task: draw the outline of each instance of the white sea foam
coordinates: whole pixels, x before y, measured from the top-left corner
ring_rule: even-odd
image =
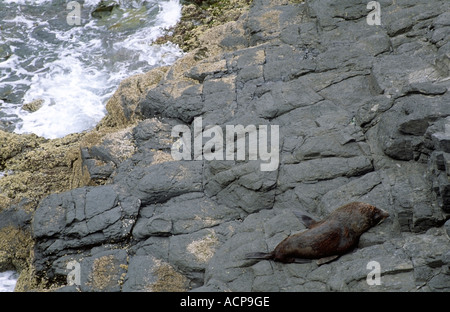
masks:
[[[163,34],[164,30],[176,24],[181,16],[181,6],[178,0],[168,0],[166,1],[145,1],[160,8],[156,17],[146,17],[146,26],[128,34],[121,40],[92,36],[97,32],[104,31],[107,27],[94,19],[85,21],[81,27],[72,27],[65,31],[59,31],[49,27],[46,20],[36,20],[24,14],[8,20],[8,24],[20,24],[30,32],[37,26],[44,28],[46,32],[54,35],[55,40],[51,39],[42,42],[30,35],[26,40],[32,48],[39,45],[45,49],[40,49],[29,59],[19,58],[14,54],[0,65],[4,73],[3,78],[0,77],[0,88],[6,84],[23,85],[26,90],[21,103],[1,103],[3,112],[9,116],[18,116],[19,120],[14,131],[18,133],[33,133],[48,138],[57,138],[71,133],[84,131],[95,126],[106,114],[105,105],[122,79],[157,66],[169,65],[182,55],[182,51],[175,44],[152,45],[153,41]],[[21,105],[39,99],[44,100],[43,106],[35,112],[30,113],[21,109]],[[22,0],[16,1],[6,0],[10,3],[30,3],[39,4],[47,2],[46,0]],[[127,7],[140,7],[145,2],[139,1],[124,1]],[[95,6],[99,0],[85,0],[84,7]],[[33,66],[41,59],[50,59],[37,69]],[[50,51],[53,55],[47,58],[44,51]],[[21,63],[27,63],[27,68],[20,67]],[[107,35],[115,36],[115,32],[107,32]],[[148,18],[154,19],[148,24]],[[20,39],[13,37],[10,41]],[[10,117],[1,117],[6,120]]]
[[[21,5],[27,4],[38,5],[51,2],[53,0],[2,0],[6,3],[11,4],[11,3],[16,4],[23,4]]]
[[[12,23],[18,23],[26,25],[27,29],[31,29],[34,27],[35,27],[34,23],[32,20],[28,19],[24,16],[20,15],[18,15],[13,18],[14,19],[9,19],[3,20],[3,22]]]
[[[161,3],[160,6],[162,9],[160,13],[158,14],[157,19],[157,24],[161,25],[163,27],[169,27],[173,25],[175,20],[175,24],[181,17],[181,8],[178,0],[169,0],[171,1]]]
[[[29,113],[23,110],[18,110],[17,114],[24,121],[16,127],[16,133],[34,133],[49,138],[61,137],[70,133],[83,131],[96,124],[105,115],[102,92],[107,84],[107,74],[88,68],[76,57],[69,55],[59,57],[57,61],[50,63],[48,72],[32,77],[30,88],[23,98],[25,103],[38,99],[44,99],[43,107],[34,113]]]
[[[101,0],[84,0],[84,5],[93,6],[98,4]]]
[[[152,45],[151,43],[159,37],[163,35],[165,30],[174,25],[181,17],[181,9],[179,1],[171,0],[170,1],[159,4],[160,10],[155,20],[155,26],[143,28],[143,29],[130,36],[124,41],[114,43],[114,49],[120,49],[122,48],[140,52],[139,57],[139,61],[144,61],[153,66],[158,65],[162,65],[160,66],[171,64],[184,53],[175,45],[170,43],[162,45]]]
[[[13,292],[18,278],[17,273],[13,271],[6,271],[4,272],[0,272],[0,292]]]

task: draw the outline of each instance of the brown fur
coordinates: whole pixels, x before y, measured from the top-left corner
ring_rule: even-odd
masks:
[[[272,260],[286,263],[301,262],[296,260],[303,259],[317,259],[341,255],[351,250],[357,246],[360,237],[363,233],[389,216],[387,212],[365,203],[359,202],[353,202],[338,208],[322,221],[316,222],[308,217],[304,218],[309,229],[303,232],[288,237],[278,244],[276,248],[270,253],[258,253],[248,254],[247,258]]]

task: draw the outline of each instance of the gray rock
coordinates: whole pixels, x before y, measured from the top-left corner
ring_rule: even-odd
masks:
[[[321,158],[305,161],[298,164],[289,164],[281,167],[279,177],[279,183],[281,188],[292,187],[299,182],[312,182],[321,180],[332,179],[344,176],[348,177],[361,175],[370,171],[373,169],[372,165],[369,159],[363,156],[358,156],[346,159],[342,158],[332,157],[324,159]]]
[[[355,113],[359,107],[361,102],[365,100],[374,96],[378,95],[376,91],[371,87],[371,79],[364,76],[356,76],[342,81],[338,83],[332,85],[322,90],[320,93],[323,97],[334,102],[339,106],[350,112]]]
[[[42,237],[50,237],[58,233],[60,233],[64,230],[66,223],[66,216],[65,209],[61,207],[63,204],[63,199],[64,193],[62,194],[52,195],[44,199],[40,204],[35,213],[33,221],[33,233],[34,237],[38,239]]]
[[[279,45],[267,47],[265,52],[266,54],[266,63],[264,67],[264,77],[266,81],[276,81],[280,80],[284,81],[288,81],[312,71],[316,68],[316,63],[309,55],[309,49],[296,49],[289,45]]]
[[[92,156],[87,148],[82,148],[81,151],[82,162],[84,167],[89,173],[90,178],[95,181],[104,181],[108,179],[114,171],[116,166],[111,160],[103,161],[99,165],[99,160]]]
[[[202,161],[183,161],[181,162],[169,161],[154,164],[147,168],[135,167],[132,172],[128,172],[116,177],[116,181],[127,190],[126,192],[140,199],[143,204],[163,203],[171,198],[185,193],[202,191],[202,168],[203,166]]]
[[[240,214],[238,210],[231,209],[226,206],[218,204],[201,193],[189,193],[171,199],[165,203],[152,205],[142,208],[140,212],[141,216],[133,229],[133,236],[139,239],[157,235],[174,235],[191,233],[206,228],[210,228],[230,220],[239,218]]]
[[[36,246],[36,253],[45,255],[52,259],[63,254],[65,249],[79,248],[124,239],[131,231],[132,226],[134,225],[140,204],[138,199],[127,196],[123,196],[115,192],[111,185],[98,187],[86,187],[59,194],[51,195],[41,202],[35,213],[32,226],[34,238],[41,240]],[[36,262],[38,266],[42,264],[38,256]]]
[[[256,96],[251,103],[255,108],[258,115],[263,118],[274,118],[300,107],[312,105],[324,99],[306,84],[304,84],[299,80],[293,80],[285,83],[279,82],[271,83],[267,83],[262,87],[255,89]],[[302,90],[302,94],[299,99],[298,90]]]
[[[357,0],[349,0],[338,3],[328,0],[323,0],[319,1],[308,1],[307,3],[311,16],[317,18],[320,26],[326,30],[334,29],[339,22],[346,20],[356,20],[364,17],[365,18],[367,14],[366,3],[365,1]]]
[[[357,124],[361,127],[365,129],[372,126],[379,121],[379,116],[386,111],[391,108],[394,102],[392,98],[389,98],[383,95],[379,95],[363,101],[359,108],[355,117]]]
[[[446,232],[447,237],[450,239],[450,222],[448,219],[445,224],[444,228]]]
[[[408,89],[408,85],[420,83],[428,83],[436,81],[439,76],[436,72],[436,69],[422,58],[405,55],[385,55],[376,59],[373,65],[372,74],[379,88],[388,96],[397,97],[404,95]],[[414,67],[410,65],[414,63]]]
[[[95,187],[84,187],[48,197],[41,201],[32,220],[36,274],[51,281],[63,281],[67,276],[67,261],[79,260],[83,273],[81,291],[158,291],[162,290],[225,291],[449,291],[449,268],[450,154],[448,145],[450,37],[448,33],[448,1],[379,1],[382,11],[380,27],[367,25],[367,1],[357,0],[334,1],[328,0],[288,1],[254,0],[248,12],[240,17],[236,33],[225,35],[219,44],[222,52],[195,62],[184,62],[182,75],[178,67],[169,68],[163,78],[151,87],[131,106],[123,107],[127,116],[142,116],[142,120],[122,134],[134,150],[126,157],[117,157],[111,139],[82,150],[82,158],[91,176],[109,184]],[[388,211],[391,217],[362,235],[356,249],[327,264],[285,264],[244,258],[247,252],[268,252],[286,237],[305,229],[293,212],[300,212],[319,220],[349,201],[365,201]],[[279,125],[279,167],[273,171],[261,171],[261,159],[246,160],[172,160],[170,153],[174,140],[170,133],[175,125],[186,125],[192,130],[194,117],[202,117],[203,127],[234,125]],[[0,227],[10,223],[27,224],[29,216],[17,215],[13,209],[1,212]]]
[[[432,188],[437,199],[438,205],[446,212],[450,212],[450,154],[439,151],[434,151],[431,155],[428,164],[428,170],[427,175],[432,184]]]
[[[429,127],[437,120],[446,117],[450,115],[450,108],[445,104],[447,96],[447,92],[443,97],[432,97],[421,95],[413,95],[401,98],[394,102],[394,107],[385,113],[381,119],[378,130],[380,144],[386,154],[393,158],[405,160],[417,159],[422,152],[427,152],[424,148],[424,135]]]
[[[248,213],[254,212],[272,207],[275,193],[273,189],[276,183],[277,175],[277,171],[260,171],[260,161],[242,163],[238,162],[234,164],[228,161],[214,161],[207,164],[204,173],[204,183],[205,193],[209,196],[216,196],[218,202],[229,207],[238,208]]]

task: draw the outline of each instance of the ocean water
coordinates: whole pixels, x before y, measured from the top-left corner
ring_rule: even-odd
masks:
[[[178,0],[115,0],[121,4],[113,10],[111,15],[103,18],[94,18],[91,14],[100,0],[78,0],[80,21],[80,26],[67,20],[68,16],[76,13],[75,7],[67,6],[68,0],[0,0],[0,129],[22,133],[33,133],[48,138],[55,138],[93,128],[106,114],[105,105],[116,89],[121,80],[134,74],[145,72],[157,66],[169,65],[182,55],[182,51],[174,44],[154,45],[153,41],[164,33],[181,18],[181,5]],[[35,112],[30,113],[22,108],[23,105],[36,100],[44,101],[42,107]]]
[[[8,271],[4,272],[0,272],[0,292],[13,292],[16,284],[17,282],[18,276],[16,272],[12,271]]]
[[[181,5],[179,0],[116,0],[119,4],[108,17],[95,18],[90,15],[101,0],[78,0],[80,11],[80,25],[71,25],[67,20],[68,15],[74,13],[74,7],[67,7],[68,0],[0,0],[0,129],[20,133],[33,133],[48,138],[56,138],[93,128],[106,114],[105,106],[122,79],[138,73],[142,73],[158,66],[169,65],[184,54],[175,44],[154,45],[154,40],[166,33],[169,28],[177,23],[181,16]],[[13,290],[18,276],[14,271],[0,272],[0,292]],[[30,113],[22,108],[23,105],[36,100],[44,101],[42,107],[35,112]],[[1,171],[0,178],[5,174]]]

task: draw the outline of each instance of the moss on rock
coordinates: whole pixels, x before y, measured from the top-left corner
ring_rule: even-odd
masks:
[[[146,73],[134,75],[123,80],[116,91],[106,104],[106,107],[108,114],[99,124],[101,128],[110,127],[123,127],[128,125],[139,119],[139,116],[135,116],[135,110],[138,103],[146,94],[148,90],[158,84],[168,69],[168,67],[158,67]]]
[[[0,271],[11,269],[21,270],[26,268],[29,265],[27,264],[33,244],[33,241],[29,233],[11,226],[0,229]]]
[[[84,134],[74,134],[58,139],[50,140],[31,134],[27,134],[21,135],[13,133],[8,133],[0,130],[0,170],[4,172],[4,176],[0,180],[0,211],[12,205],[19,203],[22,199],[27,198],[36,203],[45,196],[51,193],[55,193],[65,191],[71,188],[70,179],[72,172],[72,165],[78,156],[79,152],[79,146],[78,141]]]
[[[30,233],[21,229],[10,226],[0,229],[0,271],[9,270],[14,270],[18,271],[20,275],[15,288],[15,292],[28,291],[41,291],[49,289],[47,283],[47,281],[38,279],[34,273],[34,268],[32,263],[34,242]]]
[[[202,1],[187,1],[182,10],[182,16],[180,22],[170,30],[168,34],[158,39],[155,43],[160,44],[169,41],[179,45],[186,53],[202,46],[201,42],[199,38],[204,32],[213,27],[237,20],[248,7],[253,0],[204,0]]]
[[[151,285],[149,290],[153,292],[178,292],[187,291],[188,287],[188,279],[182,274],[178,272],[170,265],[166,263],[159,263],[154,267],[154,272],[157,277],[157,281]]]

